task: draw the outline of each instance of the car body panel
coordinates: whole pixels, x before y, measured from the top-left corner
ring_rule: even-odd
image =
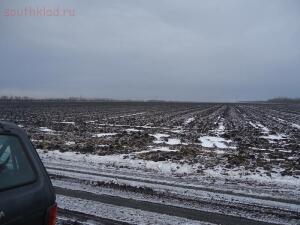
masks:
[[[38,225],[46,224],[46,216],[48,208],[54,204],[55,204],[55,194],[49,177],[38,155],[26,133],[19,127],[13,124],[4,122],[1,122],[0,134],[14,135],[19,138],[20,141],[23,146],[25,153],[36,175],[35,181],[16,187],[5,190],[0,190],[0,216],[0,225],[21,225],[23,224]]]

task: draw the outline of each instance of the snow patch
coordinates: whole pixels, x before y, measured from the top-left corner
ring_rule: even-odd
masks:
[[[94,137],[101,137],[114,136],[118,134],[116,133],[99,133],[94,135],[92,136]]]
[[[173,133],[180,134],[184,133],[184,130],[182,129],[174,129],[170,131]]]
[[[64,143],[68,146],[75,145],[75,142],[73,141],[68,141]]]
[[[170,136],[171,135],[166,134],[158,133],[154,134],[151,134],[149,135],[155,137],[156,140],[152,141],[157,144],[164,143],[164,140],[163,142],[162,138],[166,138]]]
[[[270,135],[260,136],[262,138],[273,140],[281,140],[285,138],[286,137],[280,134],[273,134],[275,135],[268,134]]]
[[[136,154],[144,153],[155,152],[159,151],[166,152],[177,152],[178,150],[171,149],[168,147],[160,147],[158,148],[151,148],[151,149],[138,152]]]
[[[133,132],[141,132],[144,130],[140,130],[133,128],[130,128],[126,129],[126,132],[130,132],[128,133]]]
[[[167,142],[165,142],[166,144],[171,145],[177,145],[181,144],[181,143],[180,139],[173,138],[169,138]]]
[[[40,127],[39,130],[43,132],[50,133],[56,132],[55,131],[46,127]]]
[[[195,118],[193,117],[189,118],[184,122],[184,125],[187,125],[195,120]]]
[[[63,122],[59,122],[62,124],[66,124],[75,125],[75,122],[69,122],[65,121]]]
[[[299,125],[295,123],[294,124],[293,122],[292,127],[299,129],[300,129],[300,125]]]
[[[101,144],[96,146],[99,146],[97,147],[104,148],[109,147],[109,145],[105,144]]]
[[[257,122],[256,125],[258,129],[259,127],[262,131],[262,133],[267,134],[269,134],[270,131],[269,128],[266,127],[261,124],[262,123]]]
[[[82,154],[74,152],[60,152],[57,150],[53,150],[55,151],[50,151],[46,153],[39,152],[42,157],[52,161],[60,160],[73,161],[79,164],[81,163],[85,165],[87,164],[111,166],[119,168],[129,168],[142,169],[142,170],[159,172],[165,174],[175,174],[179,175],[186,174],[190,174],[197,170],[198,166],[197,164],[192,165],[175,163],[168,161],[159,161],[157,162],[139,159],[134,159],[129,157],[126,154],[110,155],[101,156],[89,154]],[[163,150],[167,151],[170,149],[164,148],[157,149],[158,150]]]
[[[213,148],[215,147],[223,149],[227,148],[231,148],[233,147],[227,145],[232,142],[231,140],[227,140],[221,137],[209,136],[204,136],[197,139],[200,141],[201,141],[201,146],[209,148]]]

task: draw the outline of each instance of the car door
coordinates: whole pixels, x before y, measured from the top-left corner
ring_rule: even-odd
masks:
[[[16,225],[14,224],[22,225],[40,225],[45,224],[47,210],[51,204],[49,194],[49,189],[41,171],[44,168],[37,168],[38,162],[33,161],[35,160],[21,140],[17,135],[5,134],[0,134],[0,225]]]

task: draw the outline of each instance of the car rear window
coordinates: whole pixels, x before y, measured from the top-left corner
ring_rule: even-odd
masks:
[[[30,163],[18,138],[14,136],[10,135],[0,135],[0,191],[2,190],[11,188],[29,183],[35,180],[35,175]]]

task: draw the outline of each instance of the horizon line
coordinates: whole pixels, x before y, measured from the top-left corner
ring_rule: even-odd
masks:
[[[73,97],[75,96],[67,97],[39,97],[21,96],[17,96],[9,95],[11,96],[2,95],[4,96],[0,96],[0,101],[10,100],[11,101],[15,100],[16,101],[20,100],[23,101],[69,101],[78,102],[82,101],[86,102],[90,101],[91,102],[150,102],[157,103],[161,102],[172,103],[236,103],[267,102],[289,101],[299,101],[300,99],[300,98],[299,98],[277,97],[263,100],[247,100],[225,101],[203,101],[181,100],[177,100],[155,99],[123,99],[111,98],[89,97]]]

